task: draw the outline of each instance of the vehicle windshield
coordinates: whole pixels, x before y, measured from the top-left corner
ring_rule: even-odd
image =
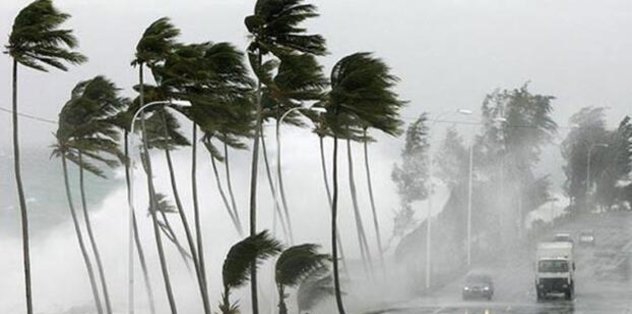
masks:
[[[491,280],[491,279],[489,276],[485,275],[471,275],[466,278],[466,283],[469,284],[490,284]]]
[[[539,272],[548,273],[553,273],[568,272],[569,266],[568,268],[568,263],[567,261],[557,260],[543,260],[545,261],[540,261],[538,265],[538,270]]]

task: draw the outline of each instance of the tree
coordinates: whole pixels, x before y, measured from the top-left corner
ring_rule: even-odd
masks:
[[[231,290],[244,286],[250,278],[250,267],[258,267],[259,262],[276,255],[281,251],[281,244],[276,240],[270,237],[267,231],[263,231],[253,236],[250,236],[232,246],[227,255],[224,261],[222,271],[223,287],[222,300],[219,307],[222,314],[234,314],[239,313],[239,307],[238,303],[231,303],[230,297]]]
[[[329,260],[329,255],[317,253],[319,246],[310,243],[293,246],[283,251],[277,260],[275,266],[275,279],[277,286],[277,290],[279,294],[279,314],[287,314],[288,312],[285,302],[286,296],[285,289],[291,287],[295,287],[301,284],[307,278],[316,273],[321,274],[328,271],[326,262]]]
[[[117,165],[122,156],[117,144],[120,136],[112,119],[120,111],[124,104],[117,95],[118,90],[113,83],[101,76],[97,76],[93,79],[81,82],[72,91],[71,98],[64,106],[60,114],[59,127],[56,134],[57,143],[54,147],[53,155],[62,158],[62,162],[69,206],[79,244],[87,267],[98,311],[102,310],[90,259],[79,227],[68,184],[67,164],[66,159],[74,163],[79,167],[81,199],[86,228],[91,248],[94,254],[103,292],[106,313],[112,312],[105,275],[100,255],[92,229],[86,202],[84,180],[84,170],[101,177],[105,178],[104,172],[95,163],[101,163],[112,168]]]
[[[100,164],[110,167],[118,166],[123,154],[118,147],[120,135],[113,120],[126,104],[117,96],[119,90],[112,82],[102,76],[98,76],[93,79],[81,82],[73,89],[71,99],[62,111],[60,122],[61,137],[67,137],[66,143],[77,155],[67,155],[66,158],[76,164],[79,168],[79,172],[81,199],[84,220],[90,245],[94,255],[103,293],[106,313],[112,313],[112,310],[105,273],[99,250],[94,235],[87,205],[84,181],[84,170],[105,179],[104,172],[96,164]]]
[[[168,18],[160,18],[149,26],[145,31],[137,44],[135,58],[131,65],[135,66],[138,65],[139,69],[139,75],[140,99],[139,109],[143,107],[145,103],[144,98],[144,82],[143,67],[147,63],[150,67],[163,60],[170,51],[175,43],[175,38],[179,35],[180,31],[171,24]],[[177,310],[169,276],[157,219],[156,215],[156,211],[151,211],[152,220],[157,249],[160,261],[164,284],[171,312],[175,314]],[[149,147],[146,136],[143,136],[143,159],[145,163],[145,169],[147,173],[147,180],[150,204],[152,208],[157,208],[155,188],[153,183],[151,161],[149,157]],[[143,114],[140,115],[142,133],[146,135],[145,119]],[[203,291],[202,296],[205,301],[207,299]],[[190,253],[195,256],[193,252]]]
[[[244,22],[248,31],[252,36],[252,40],[247,50],[251,67],[257,78],[257,88],[255,96],[255,132],[253,142],[253,150],[251,172],[249,212],[250,216],[250,236],[256,235],[256,200],[259,145],[263,115],[262,110],[262,87],[266,84],[267,78],[265,69],[270,67],[270,62],[264,62],[264,57],[286,55],[294,53],[307,53],[315,55],[323,55],[325,51],[325,40],[319,35],[306,34],[307,30],[299,25],[306,20],[317,16],[316,7],[310,4],[303,4],[303,0],[258,0],[255,5],[253,14],[245,18]],[[256,267],[251,267],[251,286],[252,308],[253,314],[258,314],[258,307]]]
[[[392,89],[398,78],[391,74],[387,65],[379,59],[372,56],[368,53],[356,53],[345,57],[335,64],[331,73],[331,88],[322,103],[326,111],[327,125],[334,136],[333,159],[333,186],[331,240],[333,260],[334,283],[338,310],[341,314],[345,312],[342,300],[338,270],[337,235],[338,184],[337,167],[338,137],[349,138],[358,133],[359,121],[383,132],[390,135],[395,135],[399,133],[399,129],[390,121],[397,118],[397,112],[392,108],[398,108],[402,103]]]
[[[455,128],[451,127],[447,131],[441,147],[438,156],[435,160],[438,166],[439,177],[452,188],[453,188],[463,182],[468,176],[469,169],[468,150],[465,146],[463,139],[458,133]]]
[[[496,91],[486,96],[482,106],[483,134],[477,138],[476,146],[480,151],[481,157],[476,159],[487,161],[480,166],[494,177],[498,187],[499,195],[496,207],[502,233],[500,239],[511,245],[518,243],[511,238],[521,235],[523,220],[527,213],[541,205],[547,199],[525,199],[526,192],[542,182],[543,177],[535,177],[534,168],[538,163],[542,148],[546,144],[550,143],[557,130],[557,125],[550,116],[553,110],[552,101],[556,98],[549,95],[532,94],[528,89],[528,83],[518,88],[511,90]]]
[[[426,113],[419,115],[419,118],[409,125],[405,134],[405,146],[401,153],[402,162],[400,166],[395,163],[391,175],[391,179],[395,182],[400,199],[400,208],[396,213],[394,220],[393,238],[399,237],[403,237],[406,232],[414,227],[414,212],[411,206],[413,202],[426,199],[428,195],[428,190],[426,184],[429,176],[428,171],[429,145],[428,140],[429,129],[427,125],[428,118]]]
[[[608,135],[605,124],[605,108],[601,107],[596,108],[586,107],[581,109],[570,118],[569,123],[574,126],[563,141],[561,150],[563,158],[567,161],[563,169],[566,176],[566,181],[564,185],[565,192],[569,195],[571,210],[589,210],[588,193],[586,187],[592,184],[586,182],[587,177],[587,162],[589,157],[591,160],[591,173],[590,177],[597,178],[597,174],[602,172],[605,165],[602,158],[599,157],[604,153],[603,149],[594,149],[594,144],[603,144],[609,142]],[[594,151],[590,151],[592,146]]]
[[[51,0],[36,0],[21,10],[15,18],[6,51],[13,60],[12,85],[12,111],[14,163],[14,170],[21,218],[22,232],[25,291],[27,314],[33,313],[29,243],[28,212],[21,174],[20,163],[18,111],[18,64],[43,72],[47,72],[49,66],[63,71],[67,71],[66,63],[76,65],[86,62],[87,58],[81,54],[72,50],[79,44],[71,29],[60,29],[61,26],[71,15],[58,11],[53,5]]]

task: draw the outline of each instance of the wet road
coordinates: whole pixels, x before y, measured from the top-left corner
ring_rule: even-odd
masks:
[[[590,229],[594,230],[597,242],[595,247],[584,247],[576,244],[577,263],[576,284],[576,294],[573,301],[565,301],[562,296],[553,296],[543,301],[537,302],[534,287],[533,257],[534,252],[525,250],[505,257],[494,265],[487,265],[494,275],[495,291],[494,298],[490,301],[483,300],[465,301],[461,300],[462,278],[451,283],[427,295],[372,312],[373,314],[432,313],[460,313],[475,314],[482,313],[489,314],[512,313],[537,314],[552,313],[564,314],[599,313],[632,313],[632,212],[621,212],[605,215],[595,215],[581,218],[559,227],[555,231],[567,231],[577,235],[581,230]]]

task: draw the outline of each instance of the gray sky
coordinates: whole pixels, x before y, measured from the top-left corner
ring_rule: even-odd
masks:
[[[398,89],[403,98],[411,101],[403,115],[411,119],[423,111],[439,112],[459,108],[478,109],[485,94],[496,88],[513,88],[531,80],[531,91],[555,96],[555,119],[563,126],[571,114],[584,106],[609,106],[608,119],[613,125],[630,112],[632,66],[632,5],[629,1],[549,0],[478,1],[468,0],[430,0],[424,1],[402,0],[379,1],[369,0],[315,0],[322,16],[309,24],[310,30],[325,35],[331,54],[322,59],[328,72],[335,60],[355,51],[372,51],[386,60],[401,79]],[[66,73],[56,71],[46,74],[21,67],[19,99],[21,111],[54,119],[69,95],[70,89],[80,80],[103,74],[128,91],[136,81],[136,71],[129,65],[137,40],[148,25],[158,17],[169,16],[182,31],[181,41],[230,41],[241,47],[246,47],[247,37],[242,18],[251,13],[254,1],[237,0],[179,1],[157,0],[94,0],[56,0],[55,5],[73,16],[65,26],[73,28],[80,41],[80,50],[90,58],[89,62]],[[6,43],[14,17],[30,0],[4,0],[0,5],[0,30]],[[22,127],[24,145],[50,143],[52,127],[24,120]],[[11,60],[4,54],[0,63],[0,107],[10,107]],[[10,141],[10,122],[8,114],[0,112],[0,143],[6,152]]]

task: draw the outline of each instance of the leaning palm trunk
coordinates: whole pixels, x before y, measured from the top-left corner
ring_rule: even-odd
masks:
[[[333,193],[331,211],[332,216],[331,225],[331,235],[332,257],[334,283],[334,287],[336,302],[339,314],[345,314],[340,285],[340,279],[338,266],[337,233],[337,221],[338,199],[338,169],[337,164],[338,142],[338,138],[334,134],[333,162]]]
[[[155,314],[155,301],[148,273],[144,254],[139,235],[135,212],[131,198],[132,192],[130,167],[129,156],[129,139],[128,137],[129,133],[125,129],[124,136],[125,171],[125,172],[129,209],[131,214],[134,242],[136,246],[140,264],[143,275],[147,296],[151,314]],[[133,312],[134,307],[133,286],[133,278],[130,278],[129,286],[128,288],[130,292],[130,312]],[[133,269],[133,258],[130,258],[130,263],[129,267]],[[134,274],[131,271],[130,274]]]
[[[350,139],[347,139],[348,172],[349,176],[350,192],[353,206],[357,232],[359,244],[365,270],[370,275],[372,275],[373,269],[370,252],[368,247],[368,243],[366,237],[365,231],[363,226],[362,219],[359,209],[354,178],[353,164],[353,160],[351,150]]]
[[[204,300],[203,299],[205,314],[210,314],[211,312],[208,295],[208,287],[205,269],[203,238],[201,226],[201,221],[199,209],[197,190],[197,175],[196,171],[197,163],[197,125],[193,121],[192,144],[192,165],[191,172],[192,192],[194,213],[195,225],[197,240],[197,250],[198,248],[197,260],[199,271],[199,279]]]
[[[233,212],[236,219],[240,227],[242,226],[240,218],[238,209],[236,203],[235,197],[233,192],[231,179],[229,161],[228,146],[226,142],[223,143],[224,147],[224,158],[225,172],[227,184],[227,188],[230,196]]]
[[[267,156],[267,149],[265,143],[265,135],[261,131],[261,136],[262,154],[264,158],[264,163],[268,180],[269,185],[273,200],[275,209],[280,219],[280,221],[285,238],[286,241],[292,243],[293,239],[291,229],[288,230],[289,224],[286,228],[286,223],[278,200],[276,190],[273,181],[271,173]]]
[[[282,202],[283,208],[285,215],[287,226],[289,231],[290,245],[294,244],[293,237],[293,230],[291,222],[290,213],[287,203],[285,195],[285,191],[283,183],[282,169],[281,158],[281,152],[280,129],[279,131],[280,125],[278,118],[276,124],[276,133],[277,149],[278,147],[277,154],[277,166],[278,186],[279,192]]]
[[[235,215],[234,211],[224,191],[218,171],[215,158],[211,153],[210,155],[211,163],[215,178],[217,187],[223,202],[231,220],[237,231],[240,237],[243,237],[243,232],[242,227],[240,223],[237,219],[239,219]]]
[[[177,186],[176,178],[170,151],[167,147],[164,150],[170,177],[170,182],[177,210],[183,224],[183,226],[191,254],[191,256],[195,256],[196,253],[195,246],[186,217]],[[189,267],[188,263],[186,250],[185,250],[177,239],[174,231],[170,224],[165,212],[161,211],[161,215],[165,223],[164,227],[166,235],[173,241],[184,261],[186,266]],[[162,121],[164,128],[164,136],[168,138],[167,125],[166,119],[163,111],[160,111]],[[199,278],[199,272],[198,268],[195,264],[197,261],[192,257],[196,274]]]
[[[367,131],[365,127],[364,132],[364,155],[367,183],[370,201],[372,211],[374,228],[375,228],[377,245],[378,249],[378,253],[380,258],[381,266],[384,277],[385,279],[385,271],[386,271],[383,253],[383,246],[382,246],[380,230],[376,210],[372,186],[370,169],[368,155],[368,150]]]
[[[146,170],[147,180],[151,210],[150,210],[156,243],[158,253],[166,292],[172,314],[177,314],[177,310],[169,276],[166,260],[156,213],[158,206],[153,181],[153,175],[150,162],[146,132],[145,120],[143,115],[141,115],[141,126],[143,134],[143,154],[146,165],[145,170]],[[143,68],[143,64],[140,64],[139,69],[140,93],[140,109],[144,105]]]
[[[12,112],[13,134],[13,148],[14,170],[20,208],[22,230],[22,238],[23,260],[24,269],[25,287],[27,314],[33,314],[31,280],[30,251],[29,240],[28,215],[21,175],[20,161],[19,140],[18,110],[17,95],[17,71],[18,63],[16,59],[13,60],[12,89]]]
[[[61,156],[62,160],[62,164],[66,194],[73,223],[76,235],[82,255],[87,270],[96,307],[99,314],[103,314],[103,310],[95,277],[93,268],[86,248],[84,242],[79,223],[73,203],[69,184],[67,163],[65,153],[62,152]]]
[[[324,183],[328,200],[328,204],[331,210],[332,204],[332,198],[327,174],[325,157],[324,152],[324,144],[323,146],[324,137],[319,135],[319,142],[321,163],[321,167],[323,175]],[[339,230],[336,230],[337,234],[337,240],[339,248],[341,262],[346,273],[348,277],[348,270],[341,240]]]
[[[250,236],[256,236],[256,205],[257,183],[258,165],[259,145],[262,123],[262,104],[261,102],[262,84],[260,79],[257,83],[256,98],[255,132],[254,137],[251,170],[249,218],[250,219],[249,230]],[[251,294],[252,314],[258,314],[257,282],[256,269],[256,262],[253,262],[250,268],[251,282]],[[257,67],[261,68],[262,59],[261,52],[258,50],[257,63]]]
[[[95,260],[103,294],[106,313],[111,314],[112,311],[105,274],[99,250],[93,233],[85,195],[84,174],[84,170],[82,166],[82,152],[78,151],[79,169],[81,201],[83,211],[83,215],[90,245],[94,254]]]

